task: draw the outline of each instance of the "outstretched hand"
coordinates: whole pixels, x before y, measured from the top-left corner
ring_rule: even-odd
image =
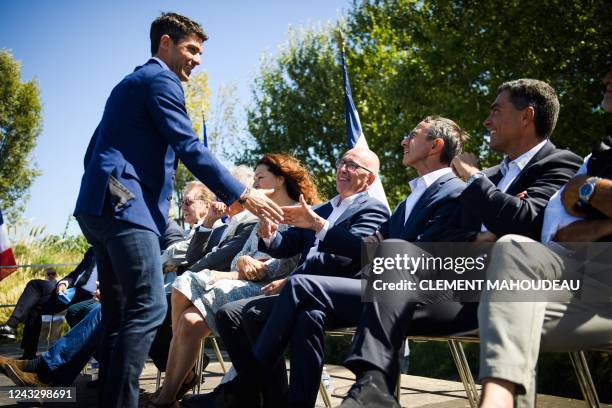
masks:
[[[299,205],[282,207],[284,215],[283,223],[292,225],[298,227],[314,230],[315,232],[319,232],[325,223],[325,219],[319,216],[313,211],[311,206],[307,203],[301,194],[299,198],[300,202]]]
[[[269,219],[277,223],[281,223],[283,219],[283,209],[268,197],[274,193],[273,189],[264,190],[262,189],[252,189],[244,204],[244,208],[261,219]]]

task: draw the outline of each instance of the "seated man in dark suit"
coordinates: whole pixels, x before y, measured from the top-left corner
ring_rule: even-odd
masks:
[[[180,203],[183,217],[185,222],[189,227],[189,231],[183,235],[183,239],[167,247],[162,253],[162,264],[164,273],[171,272],[175,272],[179,273],[185,270],[189,266],[185,259],[188,246],[196,230],[205,222],[210,220],[209,213],[209,207],[215,202],[215,206],[224,206],[223,203],[216,202],[214,194],[202,183],[198,181],[191,181],[186,184],[183,190],[183,197]],[[205,226],[212,227],[212,223]]]
[[[516,235],[503,236],[492,250],[493,257],[487,271],[487,280],[581,280],[580,292],[570,295],[565,299],[550,299],[547,294],[527,295],[525,291],[512,290],[498,293],[492,290],[483,291],[478,314],[480,325],[480,376],[483,382],[481,407],[533,407],[536,401],[536,368],[539,351],[576,351],[591,348],[612,347],[612,280],[610,276],[609,245],[597,244],[590,246],[591,257],[587,263],[579,257],[580,247],[571,243],[584,242],[612,242],[612,127],[609,127],[603,140],[597,144],[576,175],[558,192],[551,198],[545,212],[542,245],[529,238]],[[602,108],[612,114],[612,69],[603,79],[606,88]],[[574,268],[577,260],[585,266]],[[601,271],[597,263],[608,268]],[[603,259],[597,259],[597,254],[603,254]]]
[[[519,233],[538,238],[542,225],[543,211],[551,195],[575,173],[581,162],[580,158],[571,152],[557,149],[548,140],[554,129],[559,111],[559,104],[555,91],[547,84],[539,80],[521,79],[502,84],[484,125],[491,133],[490,145],[492,149],[507,156],[501,164],[484,171],[477,170],[475,155],[465,153],[454,158],[451,164],[456,173],[467,181],[467,186],[459,198],[460,203],[450,221],[444,239],[448,241],[493,241],[499,236],[510,233]],[[365,304],[351,351],[344,365],[357,375],[357,381],[342,404],[342,408],[372,406],[398,406],[391,396],[398,374],[398,353],[407,335],[449,334],[477,328],[477,303],[464,303],[452,302],[456,294],[451,291],[414,291],[405,291],[406,296],[391,296],[386,299]],[[433,278],[433,271],[421,269],[404,277],[415,282]],[[438,313],[443,302],[455,305],[454,309],[446,305],[442,313]],[[410,256],[412,249],[407,245],[406,252]],[[418,247],[413,256],[422,253]]]
[[[288,401],[290,407],[313,407],[316,400],[324,359],[325,330],[357,326],[362,305],[361,291],[362,281],[352,277],[309,275],[300,274],[292,277],[282,292],[263,330],[257,338],[253,350],[258,363],[265,366],[271,366],[281,358],[286,347],[291,341],[291,378]],[[446,118],[431,116],[425,119],[401,141],[404,152],[402,164],[416,170],[419,176],[410,182],[412,193],[395,208],[390,220],[381,225],[374,235],[365,238],[366,241],[375,242],[387,239],[396,239],[413,242],[429,242],[443,240],[448,220],[457,204],[456,200],[465,187],[465,183],[455,176],[450,167],[451,160],[460,153],[468,136],[457,124]],[[325,226],[326,221],[304,205],[299,208],[283,210],[288,223],[320,233],[321,229],[327,229],[325,236],[319,244],[319,251],[344,256],[360,254],[363,237],[355,234],[341,225]],[[246,328],[254,325],[247,323],[255,318],[248,309],[245,316]]]
[[[42,324],[41,314],[52,314],[61,312],[72,304],[92,298],[96,290],[97,272],[93,251],[91,247],[85,254],[83,259],[74,270],[58,282],[36,279],[28,282],[13,311],[6,323],[0,326],[0,336],[15,339],[16,328],[20,322],[25,324],[21,346],[23,350],[23,359],[35,358]],[[74,288],[73,298],[63,298],[69,288]]]
[[[66,319],[71,329],[54,344],[49,350],[35,358],[15,360],[6,358],[0,355],[0,371],[11,378],[16,385],[26,387],[36,387],[52,385],[67,386],[71,385],[91,357],[95,355],[101,339],[104,327],[101,320],[100,295],[98,289],[91,299],[72,304],[67,310]],[[163,235],[159,238],[161,250],[183,239],[182,231],[176,222],[170,220]],[[167,359],[167,350],[165,355]]]
[[[233,403],[241,407],[256,406],[259,390],[252,387],[260,374],[253,371],[254,366],[250,343],[242,323],[243,310],[252,309],[257,310],[263,322],[275,304],[278,293],[287,280],[283,279],[275,281],[264,287],[265,296],[232,302],[222,307],[216,316],[217,327],[221,335],[238,375],[236,379],[218,388],[211,394],[193,397],[183,403],[187,406],[207,406],[212,403],[215,407]],[[338,163],[336,175],[336,187],[339,194],[330,201],[315,208],[316,213],[327,220],[331,226],[341,226],[362,237],[371,235],[389,216],[387,207],[379,201],[369,196],[367,189],[376,179],[379,166],[378,158],[374,153],[366,149],[355,148],[346,152]],[[348,257],[321,252],[318,247],[323,238],[312,230],[292,227],[283,232],[274,232],[276,225],[262,222],[259,229],[260,236],[266,237],[268,244],[260,240],[260,248],[274,258],[286,258],[301,254],[298,265],[291,275],[306,274],[354,276],[358,274],[360,262],[359,253]],[[287,386],[283,363],[276,372],[275,379],[269,378],[274,385],[280,380],[279,387],[269,394],[285,394]]]

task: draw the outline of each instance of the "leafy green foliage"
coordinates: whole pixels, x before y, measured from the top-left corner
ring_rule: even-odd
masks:
[[[559,121],[552,139],[555,144],[585,155],[594,141],[601,137],[606,118],[598,107],[604,90],[599,79],[608,71],[612,55],[612,10],[604,0],[579,1],[546,0],[538,2],[515,0],[503,2],[444,0],[437,1],[389,0],[355,1],[345,21],[338,24],[345,31],[347,62],[354,98],[369,145],[382,159],[381,175],[391,206],[402,199],[408,191],[406,180],[415,175],[401,166],[400,139],[426,115],[439,114],[454,119],[472,135],[468,150],[479,153],[482,167],[498,162],[499,156],[488,151],[483,123],[498,88],[504,81],[524,77],[537,78],[549,82],[558,92],[561,104]],[[346,147],[343,95],[337,45],[334,39],[334,27],[328,27],[290,32],[290,39],[275,58],[268,58],[262,65],[253,87],[254,104],[248,111],[248,127],[258,146],[244,155],[245,161],[265,152],[283,151],[292,153],[305,162],[317,177],[319,184],[328,195],[333,193],[332,164]]]
[[[32,162],[31,153],[41,132],[41,103],[38,86],[35,80],[22,83],[20,64],[14,60],[9,50],[0,50],[0,207],[11,220],[15,219],[16,215],[22,212],[25,199],[28,191],[35,178],[40,174]]]

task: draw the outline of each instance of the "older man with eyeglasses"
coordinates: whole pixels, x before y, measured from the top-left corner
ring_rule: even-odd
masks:
[[[336,178],[336,189],[338,194],[329,201],[311,210],[302,197],[300,206],[284,208],[291,212],[305,207],[318,216],[316,229],[292,227],[282,232],[276,231],[278,225],[262,221],[258,230],[260,238],[259,248],[275,258],[286,258],[301,254],[298,265],[291,275],[306,274],[353,277],[359,274],[360,252],[345,256],[339,256],[321,252],[319,247],[327,232],[337,228],[343,228],[360,237],[370,236],[389,216],[387,206],[369,195],[367,189],[376,179],[379,167],[379,159],[371,150],[360,148],[348,150],[337,163]],[[216,389],[213,393],[195,397],[183,402],[183,406],[258,406],[260,386],[253,390],[254,383],[262,379],[275,390],[267,395],[266,406],[283,406],[287,393],[287,382],[283,366],[271,376],[264,374],[254,379],[251,369],[258,367],[252,363],[253,359],[249,337],[250,331],[242,322],[243,311],[258,310],[260,321],[264,322],[276,302],[276,296],[288,280],[278,280],[265,287],[263,296],[230,303],[224,306],[216,316],[217,326],[229,353],[234,367],[238,373],[237,379]],[[285,223],[292,224],[288,219]]]

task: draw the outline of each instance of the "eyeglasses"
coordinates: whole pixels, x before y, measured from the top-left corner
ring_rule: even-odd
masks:
[[[407,134],[403,136],[403,140],[409,141],[414,138],[415,138],[417,134],[416,130],[413,130]]]
[[[373,174],[373,172],[367,168],[356,163],[352,161],[350,161],[343,159],[338,159],[336,163],[336,169],[340,169],[344,166],[346,167],[347,171],[352,172],[356,172],[358,168],[359,169],[363,169],[369,173]]]
[[[182,206],[190,206],[196,202],[197,201],[205,201],[203,200],[198,198],[194,199],[188,198],[184,198],[181,203]]]

